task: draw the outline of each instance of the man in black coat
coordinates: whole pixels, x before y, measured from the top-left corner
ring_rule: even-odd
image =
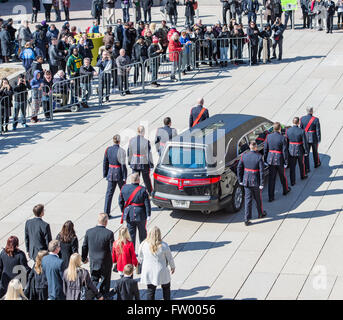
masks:
[[[141,4],[144,12],[144,23],[151,23],[151,9],[153,5],[153,0],[142,0]],[[148,20],[147,18],[148,16]]]
[[[30,258],[34,260],[40,250],[47,250],[50,242],[52,238],[49,224],[43,221],[42,218],[44,215],[44,205],[38,204],[33,208],[33,212],[35,217],[26,221],[25,228],[25,240],[26,250]]]
[[[227,20],[226,15],[227,17],[227,13],[229,10],[229,20],[231,19],[230,6],[231,0],[229,4],[229,0],[219,0],[222,2],[223,8],[223,24],[227,24]]]
[[[195,0],[185,0],[185,13],[186,21],[185,23],[186,27],[192,27],[194,24],[194,18],[195,12],[194,8]]]
[[[57,48],[58,41],[56,38],[52,38],[51,43],[48,50],[49,60],[49,67],[52,74],[52,78],[56,74],[59,68],[64,62],[64,56],[62,52]]]
[[[98,219],[98,225],[88,230],[87,229],[82,248],[82,259],[83,263],[88,263],[88,255],[89,253],[91,279],[96,287],[100,279],[101,281],[99,290],[102,295],[105,296],[109,293],[112,267],[112,258],[111,253],[114,240],[114,233],[106,228],[108,221],[108,215],[104,213],[100,213]]]
[[[131,184],[125,184],[122,189],[119,196],[119,205],[122,212],[121,224],[125,221],[127,222],[127,225],[134,247],[136,243],[136,232],[138,228],[140,243],[146,239],[147,234],[146,225],[148,219],[149,221],[151,214],[151,206],[149,196],[146,190],[146,188],[139,185],[140,181],[139,173],[137,171],[131,175]]]
[[[195,126],[197,124],[209,118],[209,113],[207,109],[203,106],[204,104],[204,100],[205,99],[201,98],[197,100],[198,104],[197,106],[192,108],[191,111],[189,121],[189,127],[191,128]]]
[[[119,146],[120,142],[120,135],[115,135],[113,138],[114,145],[107,148],[105,152],[103,163],[103,177],[107,179],[108,183],[105,199],[105,205],[104,212],[110,216],[112,200],[117,184],[120,190],[126,182],[127,176],[126,159],[126,155],[124,150]]]
[[[327,33],[332,33],[333,27],[333,19],[335,12],[335,2],[331,0],[329,0],[325,2],[325,5],[324,5],[327,11],[326,24],[327,22]]]

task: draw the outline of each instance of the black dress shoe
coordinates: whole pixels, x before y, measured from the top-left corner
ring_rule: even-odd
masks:
[[[316,165],[315,164],[314,168],[317,168],[321,166],[321,163],[320,163]]]
[[[287,188],[289,189],[285,192],[283,192],[283,196],[284,195],[288,194],[291,190],[291,188]]]
[[[264,211],[263,210],[262,215],[258,215],[258,218],[262,218],[266,216],[268,214],[266,213],[268,212]]]
[[[248,221],[244,221],[245,226],[247,226],[251,224],[250,220],[246,220]]]
[[[270,202],[274,201],[274,198],[270,198],[272,199],[268,199],[268,202]]]
[[[295,185],[295,181],[294,183],[291,183],[291,186],[294,186]]]
[[[308,176],[306,175],[303,177],[300,178],[303,180],[308,178]]]

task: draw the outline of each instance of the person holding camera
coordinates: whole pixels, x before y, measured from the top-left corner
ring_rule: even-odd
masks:
[[[18,81],[17,85],[13,88],[14,94],[14,110],[13,127],[13,131],[15,131],[17,127],[18,121],[19,112],[21,112],[21,123],[23,127],[27,127],[26,122],[26,115],[28,96],[28,88],[25,77],[25,74],[21,74],[18,79]]]
[[[273,55],[271,59],[276,59],[276,47],[278,46],[279,53],[278,58],[278,60],[282,60],[282,51],[283,37],[283,33],[285,29],[284,25],[281,23],[281,19],[280,18],[276,18],[276,22],[275,23],[271,28],[272,31],[274,31],[273,40],[273,46],[272,44],[273,50]]]
[[[268,25],[265,25],[262,31],[261,30],[259,34],[260,38],[259,41],[258,58],[258,62],[262,61],[261,60],[261,55],[263,49],[263,58],[264,64],[267,60],[267,62],[271,62],[270,57],[270,47],[271,41],[270,39],[272,35],[272,32],[270,24],[266,24]]]

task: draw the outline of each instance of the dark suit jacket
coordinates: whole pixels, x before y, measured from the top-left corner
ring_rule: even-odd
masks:
[[[114,289],[115,293],[117,293],[117,300],[140,300],[140,296],[138,288],[138,284],[137,281],[132,279],[132,278],[123,276],[124,277],[119,280],[116,281]]]
[[[112,267],[112,256],[111,258],[112,247],[114,240],[114,236],[113,232],[107,229],[103,226],[97,226],[86,231],[82,248],[82,261],[85,261],[89,252],[90,268],[91,272],[94,270],[107,270]]]
[[[48,300],[65,300],[65,296],[63,292],[63,260],[57,256],[53,254],[48,255],[43,257],[42,262],[42,267],[48,283]]]
[[[25,241],[26,249],[31,259],[35,260],[37,253],[41,250],[48,250],[48,245],[52,238],[49,224],[44,221],[40,218],[34,218],[26,221],[25,228]]]

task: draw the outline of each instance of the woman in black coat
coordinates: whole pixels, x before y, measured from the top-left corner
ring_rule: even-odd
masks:
[[[32,0],[32,14],[31,23],[37,23],[37,17],[38,13],[40,10],[40,0]]]
[[[78,239],[76,235],[74,230],[74,226],[72,222],[72,221],[67,220],[64,224],[60,233],[57,235],[56,240],[59,240],[61,249],[59,255],[60,257],[63,261],[63,269],[67,269],[69,264],[70,256],[74,253],[78,253]]]
[[[7,241],[6,247],[1,251],[0,256],[0,297],[5,296],[9,282],[19,274],[23,273],[27,276],[31,270],[27,263],[26,256],[24,252],[18,249],[19,245],[19,239],[15,236],[11,236]]]
[[[12,99],[14,92],[12,87],[11,87],[7,78],[3,78],[1,81],[0,92],[0,101],[1,123],[1,132],[7,132],[8,130],[9,117],[11,116],[11,112],[13,104],[12,103]]]
[[[1,53],[3,58],[3,62],[7,63],[9,62],[9,58],[11,54],[11,39],[7,24],[3,24],[1,30],[0,35],[1,49]]]
[[[36,257],[35,264],[30,273],[28,279],[28,283],[25,289],[24,293],[26,297],[30,300],[48,300],[48,284],[47,279],[43,271],[41,263],[44,256],[48,255],[48,251],[42,250],[38,252]]]

